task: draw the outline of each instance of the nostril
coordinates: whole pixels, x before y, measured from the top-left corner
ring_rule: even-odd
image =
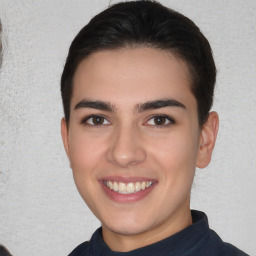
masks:
[[[136,165],[144,161],[146,157],[146,153],[143,149],[142,147],[135,147],[131,148],[123,147],[112,147],[114,148],[110,148],[107,154],[107,156],[108,160],[116,164],[117,165],[124,167],[132,165]]]
[[[116,132],[115,133],[112,140],[110,141],[108,150],[107,155],[108,160],[117,165],[122,167],[126,167],[132,165],[136,165],[144,161],[146,156],[146,154],[143,148],[144,147],[143,143],[141,143],[139,134],[137,132],[134,128],[135,127],[129,126],[130,127],[125,126],[127,127],[119,127],[119,129],[114,131]]]

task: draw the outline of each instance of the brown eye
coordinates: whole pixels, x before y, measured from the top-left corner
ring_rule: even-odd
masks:
[[[109,125],[110,123],[107,119],[101,116],[94,115],[92,116],[91,116],[85,119],[86,120],[81,122],[87,124],[93,126]]]
[[[166,117],[160,116],[156,116],[158,117],[154,117],[154,121],[155,125],[165,125],[167,120]]]
[[[155,116],[150,119],[147,123],[148,125],[155,126],[166,126],[170,124],[174,124],[176,122],[173,119],[167,116],[163,115],[157,115],[159,116]]]
[[[95,125],[100,125],[104,123],[104,118],[99,116],[96,116],[92,117],[92,123]]]

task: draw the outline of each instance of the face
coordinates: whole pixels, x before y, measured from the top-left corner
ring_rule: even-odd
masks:
[[[190,192],[196,166],[203,167],[209,163],[210,159],[211,149],[207,151],[204,146],[215,140],[215,134],[209,125],[201,129],[198,124],[197,103],[190,89],[191,80],[186,64],[169,53],[161,50],[146,48],[124,49],[97,52],[82,61],[78,67],[74,77],[70,119],[68,129],[64,119],[62,123],[62,134],[65,147],[70,163],[76,185],[82,197],[92,211],[102,223],[104,239],[111,244],[111,236],[121,236],[138,237],[151,243],[176,232],[191,224],[190,207]]]

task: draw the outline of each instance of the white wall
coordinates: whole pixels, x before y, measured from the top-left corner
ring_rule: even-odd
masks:
[[[51,256],[66,255],[77,245],[88,238],[99,224],[86,207],[76,190],[62,145],[60,134],[60,120],[63,115],[59,90],[59,80],[70,43],[78,31],[88,22],[91,17],[108,5],[109,0],[0,0],[0,15],[4,28],[4,42],[5,46],[4,61],[0,77],[0,242],[6,245],[15,256],[32,256],[36,255]],[[256,0],[227,0],[223,1],[201,0],[167,0],[161,2],[187,15],[196,22],[211,42],[218,70],[216,97],[214,108],[219,112],[221,124],[216,148],[211,165],[204,170],[198,170],[192,197],[192,207],[205,211],[208,215],[211,227],[216,230],[225,241],[229,241],[247,252],[251,255],[255,255],[256,221],[256,112]]]

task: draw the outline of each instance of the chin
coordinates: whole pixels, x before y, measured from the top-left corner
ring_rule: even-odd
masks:
[[[150,225],[144,222],[145,220],[145,218],[141,220],[137,219],[139,218],[134,219],[126,216],[125,219],[128,221],[124,221],[124,219],[123,219],[119,221],[117,219],[113,224],[113,219],[115,219],[116,218],[111,218],[109,222],[103,223],[102,222],[102,226],[114,233],[122,235],[137,235],[143,233],[148,230],[150,229]]]
[[[105,227],[108,229],[112,232],[120,235],[129,236],[138,235],[142,233],[147,229],[145,228],[146,229],[136,227],[126,226],[119,227],[113,226],[115,227]]]

